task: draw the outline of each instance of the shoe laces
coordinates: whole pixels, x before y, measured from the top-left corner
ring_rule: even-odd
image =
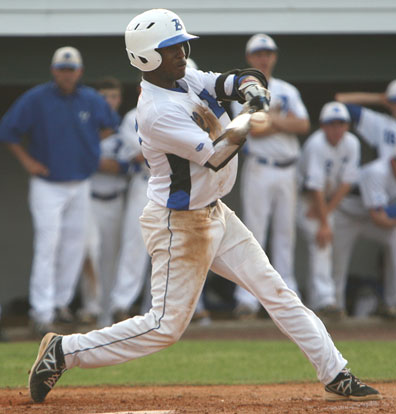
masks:
[[[348,385],[352,385],[352,383],[356,384],[359,387],[363,387],[365,386],[357,377],[352,374],[350,369],[349,369],[346,368],[341,371],[343,374],[349,376],[343,380],[340,381],[340,385],[341,383],[343,388],[344,388],[344,383],[348,381]]]
[[[66,370],[67,369],[64,369],[57,371],[50,377],[46,379],[43,383],[49,387],[49,389],[51,389],[53,388],[60,377]]]

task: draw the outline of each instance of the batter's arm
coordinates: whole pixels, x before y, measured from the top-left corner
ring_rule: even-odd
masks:
[[[49,171],[47,167],[32,157],[25,149],[21,144],[15,143],[8,143],[7,146],[10,151],[17,159],[28,173],[32,175],[49,176]]]
[[[216,139],[213,143],[214,152],[205,165],[207,167],[215,171],[217,171],[222,168],[235,156],[246,140],[246,136],[249,130],[251,114],[246,113],[236,117],[226,128],[225,132]]]

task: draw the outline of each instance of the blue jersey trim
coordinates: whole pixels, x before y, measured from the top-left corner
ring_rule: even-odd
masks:
[[[350,115],[352,122],[357,123],[359,123],[361,115],[362,109],[362,107],[358,105],[352,104],[345,104]]]
[[[182,210],[188,210],[189,208],[190,199],[190,195],[184,191],[182,189],[171,194],[170,195],[167,202],[167,207],[171,209]]]
[[[220,118],[225,112],[225,110],[213,96],[205,89],[203,89],[198,96],[201,100],[205,100],[207,103],[209,107],[216,116],[218,118]]]

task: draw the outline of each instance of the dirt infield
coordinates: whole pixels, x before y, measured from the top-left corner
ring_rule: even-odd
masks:
[[[44,404],[31,404],[27,389],[0,389],[0,413],[5,414],[31,414],[35,413],[46,414],[70,414],[79,413],[83,414],[137,411],[174,410],[178,414],[196,413],[203,414],[217,414],[221,413],[236,414],[254,414],[258,413],[273,414],[305,414],[310,413],[331,414],[335,413],[362,414],[390,414],[396,412],[396,383],[379,383],[375,384],[384,397],[381,401],[359,402],[327,402],[322,399],[323,387],[319,384],[302,384],[241,386],[202,386],[142,387],[118,387],[56,388],[49,394]]]

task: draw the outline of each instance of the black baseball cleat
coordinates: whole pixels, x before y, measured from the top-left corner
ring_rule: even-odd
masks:
[[[373,388],[363,383],[351,373],[349,369],[344,368],[331,383],[325,386],[325,400],[330,401],[339,401],[346,400],[359,401],[378,400],[382,399],[381,394]]]
[[[61,344],[62,342],[62,336],[52,333],[48,333],[43,338],[40,344],[38,355],[30,371],[29,380],[29,389],[32,400],[38,403],[43,402],[47,394],[49,393],[66,369],[64,357]]]

